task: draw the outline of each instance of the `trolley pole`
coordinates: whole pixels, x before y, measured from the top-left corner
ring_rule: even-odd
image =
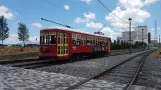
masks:
[[[129,25],[130,23],[129,28],[129,36],[130,48],[130,55],[131,53],[131,22],[132,18],[129,18]]]

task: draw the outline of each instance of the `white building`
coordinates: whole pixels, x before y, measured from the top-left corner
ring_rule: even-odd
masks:
[[[148,44],[148,27],[146,26],[138,26],[135,31],[137,32],[137,39],[138,41],[142,41]]]
[[[131,32],[131,36],[132,44],[135,44],[136,41],[142,42],[142,41],[148,44],[148,27],[146,26],[139,26],[137,27],[136,27],[134,31]],[[119,37],[119,40],[127,42],[129,42],[129,32],[127,31],[123,32],[122,33],[122,37]]]

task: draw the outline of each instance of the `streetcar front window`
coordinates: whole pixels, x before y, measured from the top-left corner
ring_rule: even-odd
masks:
[[[56,44],[56,32],[49,32],[49,34],[47,33],[41,33],[40,40],[40,44],[46,45],[47,44]]]
[[[56,35],[49,35],[49,44],[56,44]]]
[[[40,36],[40,44],[48,44],[47,41],[48,43],[47,36],[48,35],[43,35],[45,36]]]

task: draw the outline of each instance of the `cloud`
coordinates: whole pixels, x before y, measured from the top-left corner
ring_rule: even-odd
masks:
[[[76,23],[84,23],[88,22],[92,19],[96,19],[96,17],[95,13],[90,12],[88,13],[84,13],[83,16],[85,18],[80,19],[82,18],[78,17],[73,21]]]
[[[32,26],[39,27],[37,28],[42,28],[42,25],[39,23],[32,23]]]
[[[32,42],[35,42],[40,41],[40,40],[39,36],[30,36],[28,40]],[[37,40],[38,41],[36,41],[36,40]]]
[[[101,30],[103,33],[111,33],[111,34],[115,32],[112,30],[110,29],[112,28],[106,27]]]
[[[70,9],[68,5],[64,5],[64,9],[67,10],[69,10]]]
[[[18,34],[11,34],[10,34],[8,39],[7,37],[7,40],[14,41],[18,41]],[[38,42],[39,41],[39,37],[37,36],[30,36],[28,40],[34,42],[36,42],[36,37]]]
[[[12,34],[10,34],[8,38],[4,41],[6,45],[7,44],[19,44],[23,42],[21,41],[19,41],[18,36],[18,34],[14,33]],[[35,41],[35,43],[40,41],[40,40],[39,36],[30,36],[27,42],[29,43],[30,41],[30,43],[33,42],[34,43]],[[37,42],[36,40],[37,37]]]
[[[104,24],[100,23],[88,22],[90,23],[86,23],[86,27],[91,28],[99,29],[103,27],[103,25]]]
[[[159,0],[128,0],[128,2],[127,4],[127,0],[119,0],[119,2],[120,6],[121,6],[127,9],[127,7],[128,9],[130,4],[130,8],[139,8],[139,9],[147,5],[157,2]]]
[[[10,34],[8,38],[6,39],[11,40],[18,40],[18,34]]]
[[[78,18],[75,19],[74,22],[77,23],[89,22],[89,19],[83,18],[85,19],[82,19],[78,17]]]
[[[137,23],[141,23],[145,21],[144,20],[150,17],[151,15],[149,12],[144,9],[141,9],[145,6],[153,3],[157,1],[158,0],[143,0],[145,1],[141,0],[128,0],[128,3],[127,2],[127,0],[119,0],[119,3],[115,10],[112,11],[112,13],[108,13],[110,14],[106,15],[106,19],[109,23],[110,21],[110,24],[116,28],[124,28],[129,26],[129,24],[124,22],[125,21],[128,22],[129,22],[128,19],[131,18],[132,18],[132,23],[133,25]],[[112,14],[113,13],[122,19],[122,20],[118,19],[117,17]],[[124,21],[122,21],[123,19]],[[129,6],[128,4],[129,3]]]
[[[8,8],[2,5],[0,7],[0,16],[3,16],[7,19],[11,20],[13,17],[13,13],[11,12],[10,11]]]
[[[157,2],[158,1],[160,0],[145,0],[144,5],[146,5]]]
[[[90,4],[91,1],[92,3],[92,0],[81,0],[81,1],[86,3],[89,4]]]
[[[154,31],[155,31],[155,28],[152,28],[149,30]],[[157,29],[158,30],[160,30],[159,26]]]
[[[84,13],[84,17],[87,19],[96,19],[96,17],[95,13],[90,12],[87,14],[88,13]]]
[[[121,35],[121,32],[116,32],[109,27],[105,26],[101,31],[102,32],[107,36],[113,39],[114,39]],[[91,28],[97,29],[98,30],[102,28],[103,26],[103,24],[102,23],[88,22],[87,24],[86,22],[86,27]]]

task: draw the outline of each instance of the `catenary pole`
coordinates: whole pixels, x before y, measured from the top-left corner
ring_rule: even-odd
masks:
[[[130,55],[131,53],[131,22],[132,18],[129,18],[129,36],[130,48]]]

